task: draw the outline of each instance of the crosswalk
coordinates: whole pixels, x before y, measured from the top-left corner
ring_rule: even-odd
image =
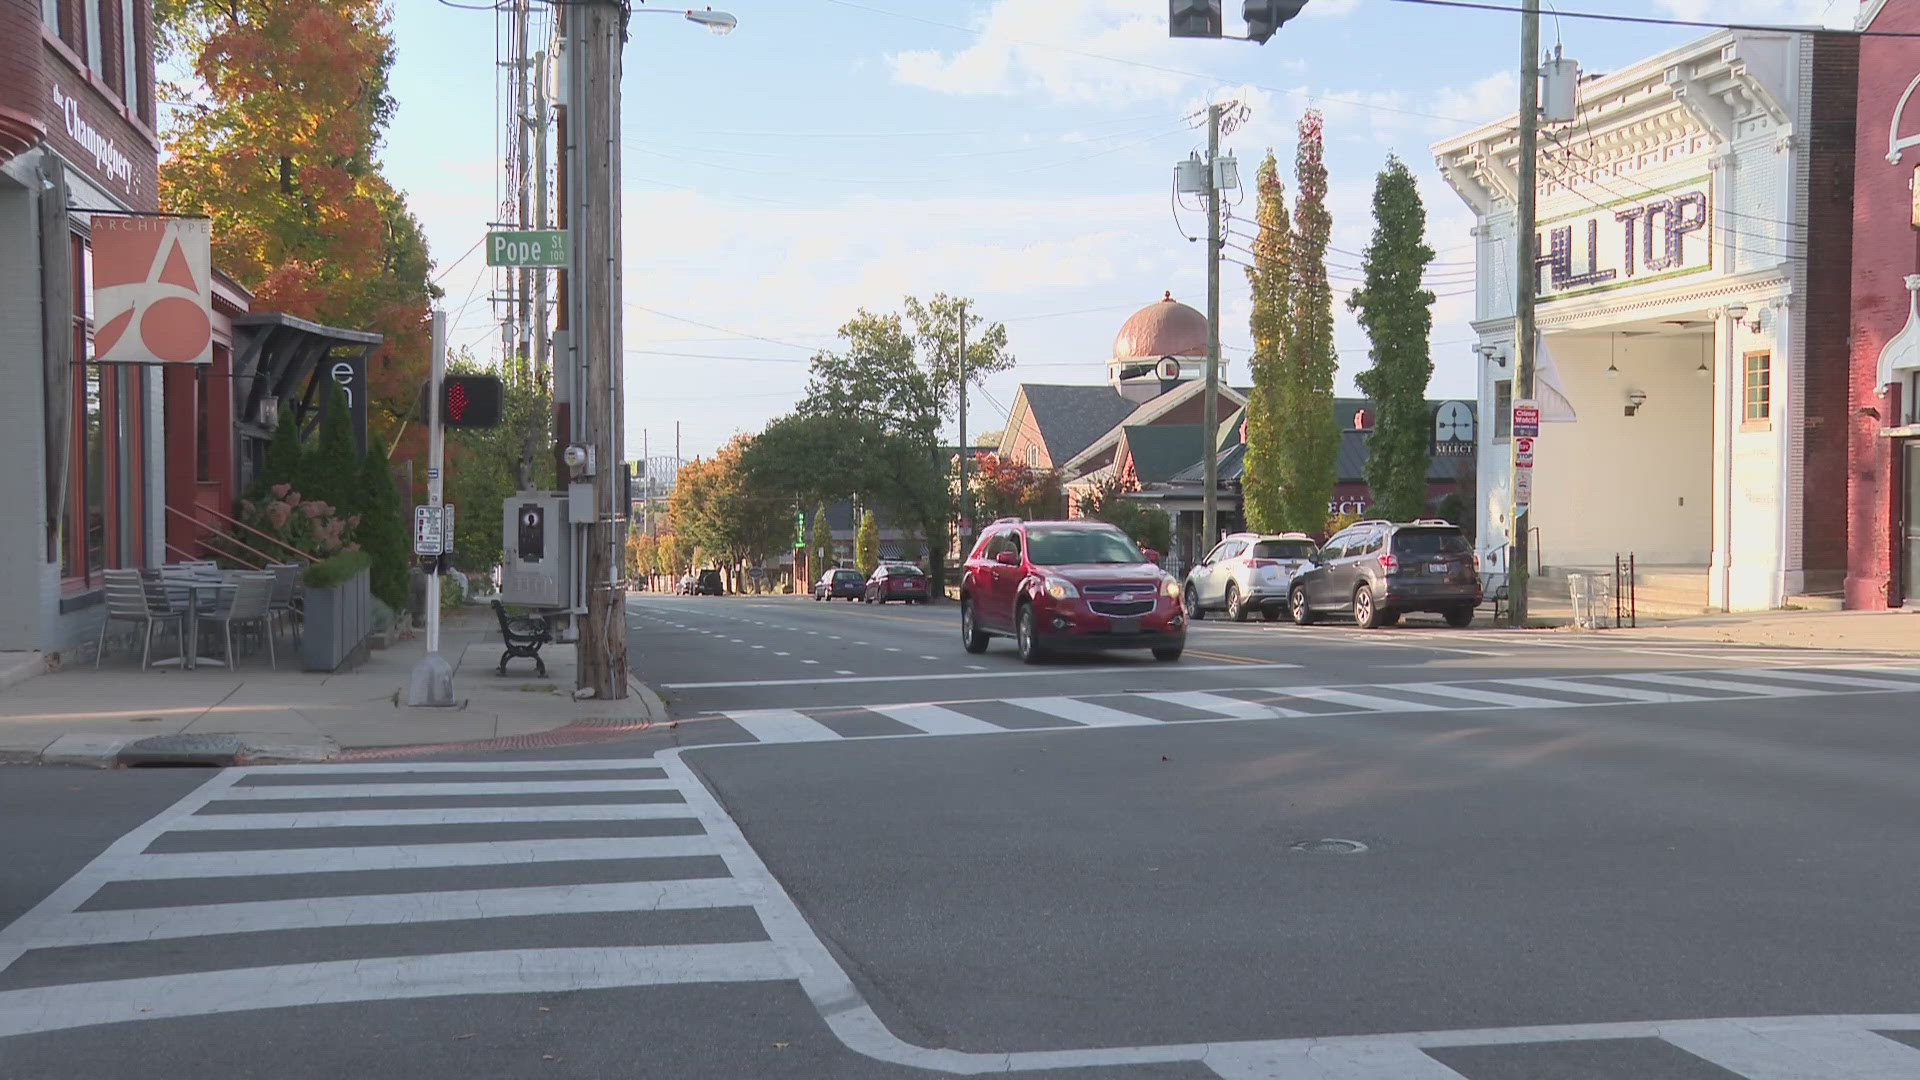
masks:
[[[796,982],[847,1049],[917,1076],[1093,1070],[1124,1080],[1136,1068],[1176,1062],[1226,1080],[1489,1080],[1554,1073],[1550,1055],[1565,1052],[1593,1074],[1688,1080],[1709,1074],[1737,1080],[1845,1080],[1920,1076],[1920,1015],[1771,1017],[989,1053],[914,1046],[887,1029],[733,822],[674,750],[649,759],[374,763],[228,769],[118,841],[0,935],[0,1061],[7,1038],[97,1025],[339,1003],[747,982]],[[1794,672],[1773,686],[1851,692],[1909,684],[1885,669]],[[1194,691],[1159,694],[1168,707],[1247,712],[1245,700]],[[947,733],[970,733],[969,713],[931,705],[904,714]],[[1361,689],[1324,690],[1296,700],[1345,704],[1371,697]],[[1061,697],[1054,706],[1096,726],[1120,722]],[[1671,1072],[1650,1066],[1649,1048],[1673,1057]],[[1612,1072],[1590,1071],[1613,1052],[1623,1055]]]
[[[663,760],[634,760],[293,766],[229,769],[113,845],[33,910],[0,931],[0,1038],[96,1024],[333,1002],[792,979],[793,967],[762,929],[751,894],[729,870],[724,852],[686,796],[691,774],[670,775]],[[207,969],[205,956],[234,957],[234,966]]]
[[[1545,710],[1641,704],[1695,704],[1719,701],[1817,697],[1855,694],[1920,692],[1920,663],[1848,663],[1806,667],[1756,666],[1464,680],[1383,682],[1348,685],[1284,685],[1199,691],[1142,691],[1067,696],[1049,695],[898,704],[879,704],[796,709],[717,710],[685,718],[703,742],[788,743],[891,737],[976,735],[1048,729],[1061,730],[1367,714],[1489,710]]]

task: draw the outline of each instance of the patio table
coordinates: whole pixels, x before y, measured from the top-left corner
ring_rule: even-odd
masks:
[[[179,665],[185,670],[192,670],[202,663],[217,666],[228,666],[227,658],[199,657],[198,620],[201,607],[200,597],[203,592],[216,599],[221,591],[234,589],[238,584],[227,575],[213,577],[201,575],[187,576],[172,576],[162,575],[161,586],[169,590],[176,588],[184,589],[187,595],[184,613],[183,645],[180,656],[152,662],[154,667]]]

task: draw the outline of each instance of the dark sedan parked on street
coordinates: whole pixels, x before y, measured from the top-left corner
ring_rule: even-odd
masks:
[[[840,568],[827,570],[813,586],[813,598],[817,601],[845,598],[850,601],[863,599],[866,580],[857,569]]]
[[[902,563],[882,563],[866,581],[862,601],[883,603],[894,600],[910,603],[926,603],[930,596],[930,587],[927,575],[916,566]]]

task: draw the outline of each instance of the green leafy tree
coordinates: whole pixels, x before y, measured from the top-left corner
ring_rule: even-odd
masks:
[[[1286,411],[1284,370],[1290,345],[1292,274],[1290,263],[1291,223],[1275,156],[1270,149],[1257,172],[1257,235],[1253,244],[1253,265],[1246,270],[1252,294],[1251,330],[1254,346],[1250,360],[1253,385],[1246,412],[1247,448],[1242,482],[1244,511],[1250,528],[1261,531],[1281,531],[1285,513],[1282,502],[1282,480],[1287,450],[1282,441],[1281,424]]]
[[[1290,313],[1280,361],[1274,381],[1276,411],[1262,419],[1263,430],[1270,431],[1275,454],[1270,482],[1278,488],[1278,516],[1262,522],[1262,527],[1275,531],[1318,531],[1327,521],[1327,503],[1336,483],[1336,459],[1340,436],[1333,410],[1333,390],[1338,361],[1333,339],[1332,298],[1324,263],[1332,223],[1326,206],[1327,184],[1321,115],[1310,109],[1300,121],[1296,168],[1297,193],[1287,262],[1290,269]]]
[[[1143,505],[1126,497],[1127,491],[1125,480],[1117,475],[1111,475],[1097,482],[1079,498],[1078,507],[1084,517],[1105,522],[1119,528],[1142,547],[1164,554],[1171,548],[1171,522],[1166,513]]]
[[[529,381],[507,380],[504,387],[501,424],[492,428],[454,428],[446,430],[447,460],[445,499],[457,508],[452,562],[463,570],[484,572],[500,564],[504,557],[504,505],[520,488],[520,463],[527,445],[544,445],[552,418],[551,398],[546,387]],[[555,481],[551,454],[533,454],[530,463],[532,488],[549,490]],[[449,364],[449,372],[457,374],[484,374],[490,371],[466,355]]]
[[[405,609],[409,598],[409,580],[410,540],[407,513],[397,493],[388,459],[375,446],[363,459],[357,482],[362,494],[361,518],[355,534],[357,542],[370,558],[370,586],[373,593],[396,611]]]
[[[946,551],[955,510],[949,463],[940,459],[937,437],[941,424],[957,410],[959,319],[966,308],[968,382],[1011,367],[1015,358],[1005,350],[1005,329],[997,323],[983,328],[964,300],[941,294],[924,303],[910,296],[905,301],[906,316],[859,311],[839,331],[845,347],[815,355],[802,414],[832,417],[843,426],[843,458],[851,462],[848,475],[857,480],[857,489],[899,522],[916,527],[929,548],[929,572],[936,595],[944,589]]]
[[[880,546],[879,531],[876,517],[872,509],[862,513],[856,535],[856,562],[863,574],[871,575],[880,562]]]
[[[688,463],[679,470],[668,514],[674,532],[688,539],[707,556],[718,560],[730,580],[738,565],[786,550],[792,539],[793,520],[790,495],[765,491],[749,483],[742,462],[751,438],[738,436],[711,458]],[[737,590],[729,580],[730,592]]]
[[[1374,426],[1368,437],[1368,456],[1365,473],[1371,491],[1370,513],[1393,520],[1411,520],[1425,513],[1432,424],[1425,398],[1433,367],[1429,349],[1434,295],[1420,283],[1434,252],[1425,241],[1426,214],[1414,176],[1402,161],[1391,154],[1377,179],[1373,200],[1375,230],[1363,258],[1365,282],[1348,300],[1371,341],[1371,366],[1357,376],[1358,387],[1374,401]]]
[[[811,544],[809,551],[809,559],[815,578],[834,564],[834,549],[832,531],[825,503],[820,503],[814,513]]]

